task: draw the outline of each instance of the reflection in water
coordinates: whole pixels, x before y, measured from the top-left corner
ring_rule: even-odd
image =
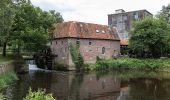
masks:
[[[170,97],[170,80],[166,77],[168,77],[168,73],[165,77],[156,76],[152,73],[154,77],[150,77],[152,75],[147,76],[140,76],[145,74],[138,72],[139,73],[138,75],[133,72],[124,72],[100,73],[86,73],[64,72],[52,72],[44,70],[33,70],[28,73],[30,74],[23,75],[19,75],[19,80],[17,81],[13,84],[8,87],[4,92],[7,98],[7,100],[22,100],[26,95],[30,87],[34,90],[36,90],[39,88],[46,89],[47,94],[48,93],[52,93],[54,97],[58,100],[168,100]]]
[[[110,75],[108,76],[102,77],[98,79],[97,80],[96,74],[90,74],[85,76],[83,81],[81,85],[80,86],[80,92],[79,90],[80,98],[78,99],[83,100],[91,99],[98,100],[116,100],[117,96],[118,97],[120,93],[120,79],[116,77]]]

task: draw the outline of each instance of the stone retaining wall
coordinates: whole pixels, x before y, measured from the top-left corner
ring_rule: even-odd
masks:
[[[0,74],[6,73],[7,72],[14,71],[15,68],[14,63],[15,62],[7,62],[9,63],[0,64]]]

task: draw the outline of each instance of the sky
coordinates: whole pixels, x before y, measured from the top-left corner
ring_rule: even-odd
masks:
[[[160,11],[163,5],[168,6],[166,5],[170,4],[170,0],[31,0],[34,6],[36,6],[42,8],[42,9],[47,11],[50,10],[55,10],[58,12],[60,12],[64,19],[64,21],[78,21],[83,22],[100,24],[107,25],[108,23],[108,14],[112,14],[116,12],[114,11],[117,9],[123,9],[126,11],[132,11],[145,9],[155,15],[156,14]]]

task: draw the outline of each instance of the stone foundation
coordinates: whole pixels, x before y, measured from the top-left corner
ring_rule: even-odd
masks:
[[[14,62],[7,62],[9,63],[0,64],[0,74],[3,74],[7,72],[14,71],[15,67]]]

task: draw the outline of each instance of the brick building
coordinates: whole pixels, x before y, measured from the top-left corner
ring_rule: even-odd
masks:
[[[109,14],[108,17],[108,25],[112,27],[116,27],[121,41],[121,45],[125,46],[128,45],[129,34],[128,33],[129,31],[132,27],[132,25],[134,21],[138,21],[143,19],[147,17],[148,16],[152,17],[153,15],[149,12],[146,10],[141,10],[126,12],[122,9],[119,9],[115,11],[115,14]]]
[[[101,58],[108,59],[112,58],[113,53],[119,54],[120,52],[120,40],[115,29],[116,28],[111,28],[106,25],[102,25],[89,23],[77,22],[72,21],[68,22],[65,22],[57,25],[55,30],[54,31],[54,40],[52,41],[51,48],[53,54],[56,55],[55,60],[54,58],[54,63],[56,63],[64,65],[67,69],[71,70],[75,69],[73,61],[72,63],[72,58],[70,52],[70,46],[69,48],[70,43],[74,45],[79,45],[80,47],[80,52],[84,59],[84,62],[87,63],[95,63],[96,61],[96,57],[98,56]]]

